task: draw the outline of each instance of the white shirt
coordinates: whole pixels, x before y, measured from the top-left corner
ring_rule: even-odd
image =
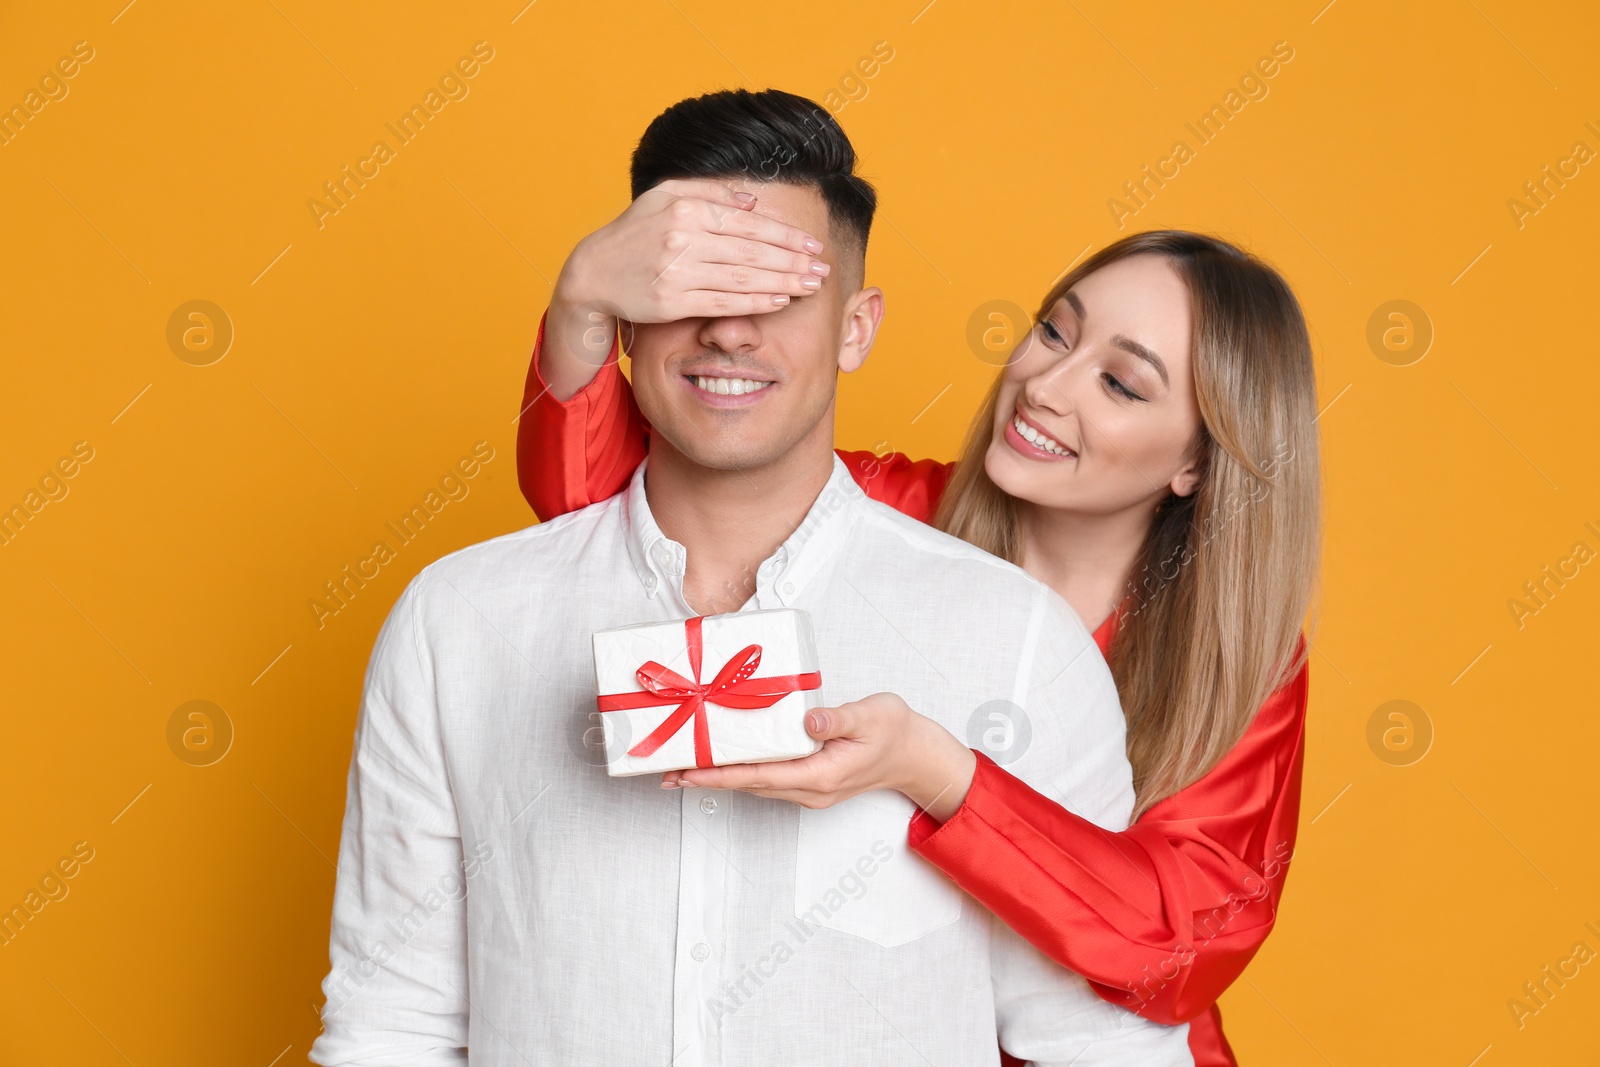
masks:
[[[319,1065],[456,1065],[495,1067],[741,1067],[755,1065],[996,1065],[997,1037],[1045,1063],[1103,1064],[1189,1064],[1185,1026],[1161,1027],[1100,1001],[1082,978],[1049,962],[906,846],[911,801],[880,789],[820,811],[737,791],[659,788],[659,777],[609,778],[597,735],[591,633],[600,628],[693,615],[682,594],[686,549],[658,529],[644,493],[644,462],[624,493],[553,520],[457,551],[427,566],[405,589],[379,632],[364,682],[339,859],[323,1028],[310,1054]],[[1134,802],[1121,713],[1109,671],[1081,622],[1060,597],[1015,567],[867,498],[837,456],[831,477],[797,530],[759,569],[748,609],[796,607],[812,614],[827,706],[890,690],[973,745],[1003,718],[1007,769],[1105,829],[1125,828]]]

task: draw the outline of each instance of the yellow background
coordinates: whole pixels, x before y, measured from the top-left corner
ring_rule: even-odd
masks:
[[[1245,1064],[1544,1064],[1596,1062],[1600,964],[1589,963],[1519,1028],[1506,1003],[1583,941],[1600,952],[1600,867],[1593,828],[1600,564],[1588,563],[1520,627],[1507,603],[1581,542],[1600,551],[1594,308],[1600,165],[1588,163],[1521,226],[1507,203],[1581,141],[1600,151],[1599,17],[1590,3],[1518,4],[1503,0],[1132,6],[1097,0],[1013,5],[956,0],[758,5],[686,0],[353,5],[274,0],[7,5],[0,17],[0,103],[19,102],[78,40],[95,55],[0,153],[4,219],[0,506],[18,503],[77,441],[95,455],[0,553],[6,697],[0,906],[10,909],[80,840],[95,854],[0,954],[0,1063],[202,1065],[302,1062],[315,1033],[350,743],[365,662],[378,626],[409,577],[438,555],[533,522],[514,480],[514,421],[535,324],[567,249],[625,206],[627,153],[651,116],[676,99],[721,87],[771,85],[834,102],[883,198],[868,267],[889,308],[872,362],[842,385],[839,443],[949,458],[991,370],[965,343],[969,315],[988,300],[1032,303],[1082,253],[1137,229],[1176,226],[1219,232],[1282,268],[1305,304],[1318,357],[1327,504],[1324,613],[1315,640],[1301,835],[1276,933],[1222,1002],[1229,1032]],[[496,450],[470,487],[320,631],[307,604],[482,439]],[[481,39],[495,50],[469,87],[320,229],[307,205]],[[1120,230],[1106,202],[1171,146],[1281,40],[1294,58]],[[222,307],[236,334],[224,359],[195,367],[168,348],[168,317],[196,298]],[[220,705],[236,733],[220,762],[193,767],[168,747],[168,719],[190,699]],[[1373,310],[1399,298],[1422,308],[1436,335],[1424,359],[1394,367],[1367,344]],[[1422,760],[1398,767],[1368,746],[1368,719],[1391,699],[1420,706],[1434,737]],[[860,84],[847,78],[881,40],[894,57]]]

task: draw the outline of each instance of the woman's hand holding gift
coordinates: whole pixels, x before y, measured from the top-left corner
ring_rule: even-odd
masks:
[[[809,735],[824,742],[822,749],[804,758],[665,772],[662,788],[689,786],[741,790],[814,808],[830,807],[863,792],[884,788],[898,790],[942,823],[960,808],[971,784],[977,756],[943,727],[912,709],[894,693],[879,693],[832,708],[817,708],[807,713],[806,724]]]

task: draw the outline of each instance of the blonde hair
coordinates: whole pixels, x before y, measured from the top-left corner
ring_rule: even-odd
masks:
[[[1181,231],[1153,231],[1129,236],[1096,253],[1055,283],[1040,305],[1040,318],[1079,280],[1113,262],[1138,254],[1163,255],[1187,285],[1193,306],[1192,364],[1202,425],[1195,445],[1204,473],[1194,494],[1163,499],[1136,558],[1108,656],[1127,720],[1127,744],[1137,798],[1133,818],[1207,774],[1239,741],[1268,695],[1299,671],[1305,659],[1300,628],[1313,604],[1320,551],[1320,487],[1314,374],[1308,333],[1298,302],[1279,273],[1253,256],[1217,238]],[[994,431],[1002,374],[996,378],[969,429],[960,460],[934,517],[935,526],[1019,565],[1018,502],[992,482],[983,465]]]

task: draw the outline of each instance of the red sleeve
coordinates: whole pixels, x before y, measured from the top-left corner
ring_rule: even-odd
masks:
[[[546,318],[542,317],[525,385],[516,449],[519,486],[537,516],[546,520],[607,498],[622,490],[646,453],[649,428],[620,369],[617,338],[595,378],[566,402],[554,398],[538,369]],[[924,522],[930,520],[955,464],[928,460],[913,461],[895,452],[880,457],[869,451],[839,452],[854,478],[869,496]]]
[[[1297,832],[1308,678],[1305,666],[1268,699],[1237,746],[1203,779],[1157,804],[1124,833],[1110,833],[1073,814],[1003,770],[980,751],[973,785],[959,810],[942,825],[920,810],[912,816],[910,846],[1052,959],[1090,979],[1100,997],[1166,1025],[1191,1020],[1207,1011],[1242,971],[1272,929]]]
[[[620,352],[616,337],[596,377],[566,402],[554,398],[538,369],[546,318],[542,316],[525,386],[516,446],[519,486],[537,516],[547,520],[607,498],[622,490],[646,453],[648,426],[618,365]]]

